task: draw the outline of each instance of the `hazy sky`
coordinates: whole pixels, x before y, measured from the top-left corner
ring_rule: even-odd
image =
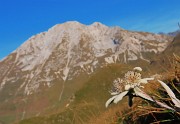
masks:
[[[119,26],[125,29],[132,30],[152,32],[156,33],[161,32],[169,32],[174,31],[178,29],[177,23],[180,22],[180,0],[0,0],[0,59],[9,54],[21,45],[25,41],[31,36],[41,32],[47,30],[56,24],[74,20],[78,21],[84,24],[91,24],[94,22],[100,22],[106,25],[111,26]]]

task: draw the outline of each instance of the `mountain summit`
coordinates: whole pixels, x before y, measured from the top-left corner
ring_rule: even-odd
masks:
[[[71,21],[62,24],[58,24],[54,26],[47,31],[33,36],[26,41],[16,50],[1,61],[0,62],[0,111],[0,116],[9,115],[13,114],[14,121],[22,119],[43,113],[44,114],[51,110],[52,106],[55,106],[57,102],[62,108],[67,102],[69,97],[82,86],[86,79],[98,69],[110,64],[117,63],[130,63],[139,60],[149,63],[152,56],[165,50],[172,38],[172,37],[163,35],[144,32],[134,32],[125,30],[118,27],[109,27],[97,22],[87,26],[75,21]]]

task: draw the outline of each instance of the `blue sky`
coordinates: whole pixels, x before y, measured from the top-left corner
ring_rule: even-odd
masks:
[[[9,54],[21,45],[25,41],[31,36],[36,34],[47,30],[56,24],[65,22],[75,20],[88,25],[94,22],[100,22],[106,25],[111,26],[119,26],[125,29],[132,30],[152,32],[156,33],[161,32],[169,32],[174,31],[178,29],[177,23],[180,22],[180,0],[0,0],[0,59],[1,59]]]

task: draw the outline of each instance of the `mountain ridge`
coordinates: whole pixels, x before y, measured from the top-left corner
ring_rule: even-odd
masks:
[[[19,116],[14,118],[19,121],[21,117],[25,118],[30,117],[39,113],[57,104],[63,108],[69,97],[83,85],[90,76],[100,68],[105,67],[110,64],[136,62],[140,60],[144,63],[149,64],[152,57],[157,54],[160,53],[166,49],[169,43],[173,39],[172,37],[156,34],[141,32],[133,32],[122,29],[118,27],[109,27],[97,22],[87,26],[75,21],[58,24],[46,31],[33,36],[26,41],[17,49],[4,59],[0,61],[0,109],[7,104],[14,106],[17,113],[13,110],[9,110],[15,114],[19,114]],[[30,105],[39,105],[42,101],[46,103],[43,107],[39,107],[38,112]],[[1,112],[0,117],[7,111],[8,109]],[[45,98],[45,94],[50,95],[49,98]],[[25,106],[23,99],[27,99]],[[27,109],[22,109],[22,104]],[[67,92],[66,89],[72,89]],[[11,104],[15,102],[17,105]],[[44,100],[37,100],[40,99],[44,98]],[[54,103],[50,101],[54,101]]]

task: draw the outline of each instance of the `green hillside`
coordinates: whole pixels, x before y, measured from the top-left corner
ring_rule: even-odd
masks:
[[[130,69],[130,67],[126,65],[118,64],[113,64],[100,69],[92,75],[82,88],[75,93],[75,98],[73,102],[62,112],[57,114],[53,114],[48,116],[40,117],[36,117],[24,120],[19,123],[20,124],[42,124],[44,123],[51,124],[64,123],[62,124],[76,123],[81,124],[79,123],[84,123],[91,120],[92,116],[93,117],[99,116],[102,112],[109,110],[105,108],[105,104],[106,100],[110,97],[109,91],[112,85],[112,81],[116,78],[118,77],[122,77],[126,71]]]

